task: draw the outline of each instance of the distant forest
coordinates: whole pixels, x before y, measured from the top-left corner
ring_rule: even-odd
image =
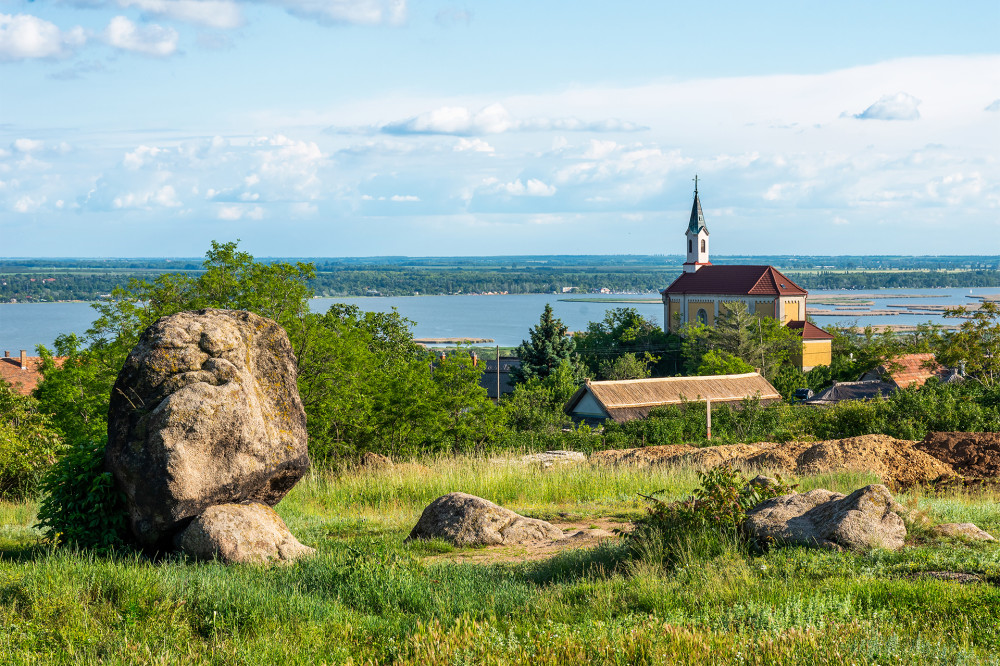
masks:
[[[680,272],[683,257],[659,255],[541,255],[533,256],[467,257],[276,258],[272,260],[313,262],[318,274],[311,284],[318,296],[401,296],[419,294],[465,294],[500,292],[513,294],[561,292],[568,287],[579,293],[596,293],[603,289],[618,293],[652,293],[667,286]],[[850,289],[962,287],[1000,287],[1000,256],[783,256],[713,256],[715,264],[773,264],[806,289]],[[131,279],[152,280],[165,273],[184,272],[196,274],[201,270],[201,259],[0,259],[0,302],[37,302],[100,299]]]

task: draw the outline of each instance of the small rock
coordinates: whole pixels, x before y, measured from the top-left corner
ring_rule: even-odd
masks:
[[[962,537],[970,540],[983,541],[997,541],[994,537],[972,523],[947,523],[938,525],[933,529],[938,535],[953,537]]]
[[[795,545],[818,546],[836,549],[845,548],[856,550],[878,547],[894,550],[902,548],[906,533],[905,525],[897,512],[902,509],[884,485],[870,485],[855,491],[848,496],[822,489],[818,489],[801,494],[793,493],[762,502],[748,513],[743,528],[751,537],[764,544],[772,542]]]
[[[370,469],[378,469],[393,468],[393,463],[389,457],[374,452],[366,452],[360,459],[358,463],[359,467]]]
[[[748,485],[757,487],[763,489],[774,487],[780,484],[777,479],[763,475],[756,475],[753,479],[749,480]]]
[[[258,503],[244,504],[228,504],[210,507],[175,537],[175,544],[180,550],[197,559],[211,559],[216,558],[225,563],[261,563],[271,561],[291,561],[314,553],[315,549],[303,545],[292,535],[280,517],[271,507]]]
[[[562,450],[553,450],[540,453],[530,454],[526,455],[521,458],[521,462],[540,464],[550,466],[555,463],[577,463],[586,462],[587,458],[585,454],[581,452]]]
[[[406,540],[441,538],[458,546],[512,545],[562,539],[564,535],[559,529],[544,521],[525,517],[482,498],[464,493],[456,492],[438,498],[427,506]]]

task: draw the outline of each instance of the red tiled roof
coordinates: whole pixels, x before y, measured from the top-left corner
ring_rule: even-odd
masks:
[[[772,266],[720,265],[708,265],[692,273],[682,273],[664,292],[670,294],[699,294],[797,296],[806,295],[806,291],[800,287]]]
[[[832,340],[834,336],[822,329],[807,321],[791,321],[786,324],[786,327],[796,332],[801,336],[803,340]]]
[[[21,369],[20,356],[0,358],[0,378],[12,385],[17,392],[23,395],[29,395],[41,379],[41,375],[37,370],[43,360],[39,357],[26,357],[26,370]]]
[[[904,388],[912,385],[921,386],[931,377],[943,375],[944,367],[937,363],[933,353],[916,353],[893,358],[889,365],[899,367],[899,371],[885,372],[897,386]],[[879,369],[886,370],[884,366]]]

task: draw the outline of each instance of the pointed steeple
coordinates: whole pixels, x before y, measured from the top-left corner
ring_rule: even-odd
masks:
[[[695,186],[694,199],[688,230],[690,233],[697,234],[703,230],[707,234],[709,233],[706,225],[698,193],[697,180],[697,175],[695,178]]]
[[[701,266],[710,265],[709,256],[708,239],[709,233],[704,218],[697,187],[698,179],[695,175],[695,189],[694,200],[688,228],[685,233],[687,244],[687,260],[682,267],[685,272],[696,272]]]

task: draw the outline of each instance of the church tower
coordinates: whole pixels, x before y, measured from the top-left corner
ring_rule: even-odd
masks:
[[[695,183],[694,200],[688,228],[685,234],[687,243],[686,261],[683,266],[684,273],[694,273],[700,268],[711,264],[709,260],[709,233],[705,221],[698,193],[697,176],[695,176]]]

